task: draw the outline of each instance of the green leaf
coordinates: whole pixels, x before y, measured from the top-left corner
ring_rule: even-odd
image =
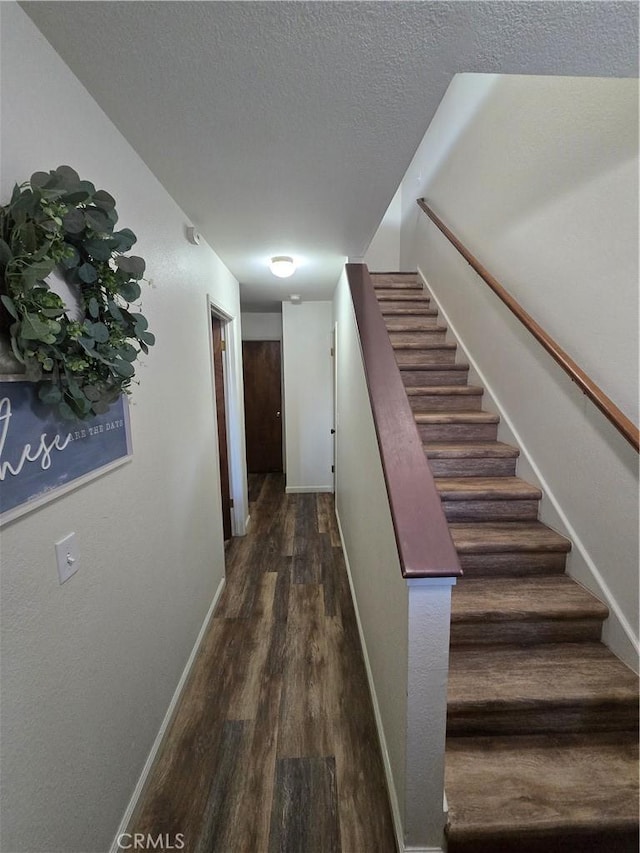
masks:
[[[40,387],[38,394],[39,399],[44,403],[54,405],[58,403],[62,400],[62,394],[58,386],[48,382]]]
[[[11,347],[14,355],[21,364],[25,364],[25,358],[20,349],[16,338],[12,335],[10,339],[11,343]]]
[[[64,419],[69,420],[76,420],[77,416],[71,408],[66,402],[61,402],[59,405],[58,410],[60,414]]]
[[[85,217],[87,226],[100,233],[111,232],[111,226],[109,221],[103,212],[94,208],[87,208],[85,211]]]
[[[84,386],[84,393],[87,399],[93,403],[100,400],[102,395],[101,391],[95,386],[91,385]]]
[[[140,341],[140,347],[143,353],[148,354],[149,350],[147,345],[142,341]]]
[[[108,328],[105,324],[101,323],[93,323],[91,330],[91,334],[95,341],[99,343],[106,343],[109,339],[109,332]]]
[[[65,231],[70,234],[79,234],[85,229],[85,215],[80,209],[71,209],[63,218],[63,227]]]
[[[114,370],[122,377],[129,378],[133,376],[136,371],[130,362],[121,360],[116,360],[113,365]]]
[[[24,268],[22,274],[22,278],[24,283],[28,289],[34,287],[37,281],[43,281],[53,270],[55,266],[55,262],[51,259],[43,259]]]
[[[131,313],[130,317],[132,321],[135,325],[141,332],[146,330],[148,327],[148,322],[144,316],[144,315],[137,313]]]
[[[86,262],[78,268],[78,275],[81,281],[87,284],[91,284],[98,280],[97,272],[94,266]]]
[[[32,174],[29,182],[32,188],[41,188],[46,187],[51,180],[51,176],[48,172],[37,171]]]
[[[116,258],[116,264],[118,268],[129,274],[132,278],[139,279],[143,277],[146,265],[142,258],[135,256],[127,256],[121,255]]]
[[[155,335],[147,331],[143,331],[139,336],[140,340],[148,346],[153,346],[155,343]]]
[[[94,204],[105,212],[114,208],[116,203],[113,197],[107,192],[103,190],[99,190],[94,193],[93,202]]]
[[[21,230],[21,234],[24,247],[27,253],[31,254],[37,249],[37,241],[34,223],[30,221],[25,224]]]
[[[141,292],[140,286],[135,282],[129,282],[120,287],[120,295],[128,302],[134,301],[140,298]]]
[[[97,300],[95,297],[91,297],[88,304],[88,310],[90,315],[95,319],[99,316],[99,305]]]
[[[12,257],[12,252],[10,247],[4,240],[0,239],[0,268],[4,268],[11,259]]]
[[[80,183],[80,177],[76,171],[67,165],[61,165],[55,169],[55,174],[67,185],[74,185]]]
[[[135,347],[130,344],[126,343],[119,347],[118,352],[119,356],[124,360],[131,362],[135,361],[137,357],[138,353]]]
[[[19,316],[17,310],[13,301],[7,294],[1,294],[0,299],[9,313],[14,319],[19,320]]]
[[[25,340],[38,340],[47,343],[55,343],[55,336],[61,331],[61,325],[54,320],[49,319],[45,321],[41,319],[38,314],[27,313],[22,322],[19,336]]]
[[[108,308],[109,312],[114,319],[119,322],[124,322],[123,312],[113,300],[108,300]]]
[[[91,194],[87,189],[75,188],[62,196],[62,200],[66,205],[74,206],[85,202],[91,198]]]
[[[90,257],[99,261],[107,261],[111,257],[112,249],[111,241],[109,240],[97,238],[92,238],[82,242],[83,247]]]
[[[113,237],[119,240],[118,251],[124,253],[130,250],[137,241],[136,235],[128,228],[124,228],[116,232],[115,231]]]

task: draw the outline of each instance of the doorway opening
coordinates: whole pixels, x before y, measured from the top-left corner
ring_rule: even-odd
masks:
[[[232,503],[230,485],[229,458],[227,436],[227,410],[225,388],[224,353],[226,348],[226,344],[223,332],[224,321],[213,312],[211,318],[213,357],[213,368],[218,441],[222,516],[224,540],[226,542],[232,538]]]

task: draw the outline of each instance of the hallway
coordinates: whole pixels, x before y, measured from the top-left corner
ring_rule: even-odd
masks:
[[[248,536],[232,540],[227,553],[227,581],[130,832],[183,836],[186,853],[394,853],[396,847],[382,764],[355,616],[330,493],[285,495],[283,475],[249,475],[250,528]]]

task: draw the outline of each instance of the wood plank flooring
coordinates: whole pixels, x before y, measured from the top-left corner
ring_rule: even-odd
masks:
[[[227,551],[227,582],[129,832],[184,836],[185,853],[395,853],[396,846],[376,730],[354,612],[333,507],[333,497],[328,494],[285,495],[283,475],[249,475],[250,534],[233,540]]]

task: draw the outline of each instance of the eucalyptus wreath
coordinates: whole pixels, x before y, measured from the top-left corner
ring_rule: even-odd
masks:
[[[129,389],[135,374],[134,361],[156,342],[145,317],[130,305],[140,299],[145,263],[142,258],[127,254],[138,238],[129,228],[114,231],[118,218],[114,197],[84,180],[69,166],[61,166],[49,172],[35,172],[27,182],[15,186],[9,203],[0,208],[0,299],[5,310],[12,353],[23,367],[25,379],[41,383],[38,392],[40,400],[56,407],[64,418],[82,419],[106,412],[112,402]],[[77,299],[82,318],[74,320],[60,295],[52,290],[46,280],[55,270],[63,277]]]

